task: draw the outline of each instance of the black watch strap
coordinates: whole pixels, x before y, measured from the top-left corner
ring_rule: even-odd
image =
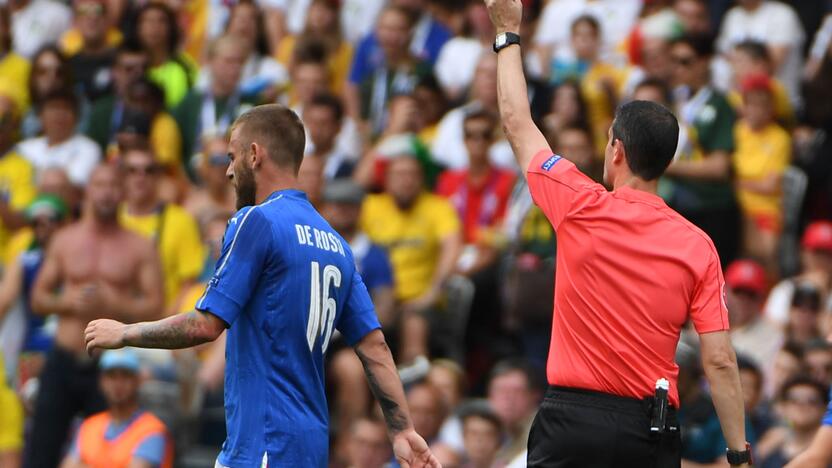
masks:
[[[733,466],[738,465],[747,464],[752,465],[753,461],[752,452],[750,443],[746,442],[745,450],[741,451],[737,451],[728,449],[726,453],[727,460],[729,464]]]
[[[495,53],[511,45],[515,44],[520,45],[521,42],[520,37],[518,34],[510,32],[504,32],[506,33],[501,33],[496,36],[495,41],[493,45],[493,49]]]

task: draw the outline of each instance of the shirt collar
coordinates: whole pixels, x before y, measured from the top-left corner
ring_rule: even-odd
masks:
[[[658,195],[641,190],[635,189],[628,186],[622,186],[613,192],[615,197],[630,201],[638,201],[646,203],[653,206],[660,207],[666,206],[666,204],[662,198]]]
[[[280,190],[271,193],[263,203],[279,198],[283,197],[288,198],[297,198],[307,200],[307,196],[305,192],[295,189],[286,189]]]

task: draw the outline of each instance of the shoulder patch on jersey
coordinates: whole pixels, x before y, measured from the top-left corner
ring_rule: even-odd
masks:
[[[558,155],[552,155],[551,157],[544,162],[541,166],[541,168],[545,171],[550,171],[553,166],[560,160],[562,159],[562,157]]]

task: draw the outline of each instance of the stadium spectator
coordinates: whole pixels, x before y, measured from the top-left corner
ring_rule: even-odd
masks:
[[[789,312],[796,283],[802,281],[809,281],[814,283],[824,291],[832,291],[832,222],[822,220],[811,223],[806,229],[803,235],[801,256],[803,265],[802,271],[794,278],[783,279],[772,290],[765,306],[766,316],[775,323],[784,324],[788,321]]]
[[[80,412],[88,415],[104,408],[104,401],[98,389],[98,371],[96,361],[89,358],[84,350],[83,331],[88,318],[101,316],[118,317],[133,321],[161,316],[163,292],[160,267],[151,242],[125,230],[118,225],[118,207],[121,200],[121,183],[117,169],[109,166],[98,166],[91,175],[86,194],[83,219],[58,233],[46,255],[32,291],[32,309],[41,315],[54,314],[60,316],[53,346],[42,373],[30,438],[25,450],[25,463],[29,466],[56,466],[73,417]]]
[[[822,296],[818,286],[812,283],[805,282],[796,284],[792,297],[792,305],[789,314],[789,318],[785,328],[785,334],[787,340],[797,344],[803,346],[816,339],[821,338],[819,316],[822,310]]]
[[[832,384],[832,344],[823,339],[818,339],[810,342],[805,345],[804,361],[807,369],[807,373],[819,382],[826,384]]]
[[[135,20],[134,29],[128,36],[128,40],[140,44],[147,54],[149,61],[148,77],[155,82],[164,90],[166,99],[165,103],[167,108],[175,108],[185,97],[194,82],[193,71],[184,57],[178,52],[180,45],[180,33],[174,11],[164,3],[147,3],[135,13]]]
[[[544,128],[548,137],[554,140],[558,132],[563,128],[571,126],[576,126],[590,129],[589,124],[587,110],[587,105],[583,95],[579,84],[573,80],[567,80],[555,87],[553,92],[549,111],[543,121]]]
[[[142,410],[139,405],[139,390],[141,385],[139,359],[134,350],[109,350],[102,355],[99,365],[101,370],[100,385],[107,402],[107,410],[86,418],[80,427],[68,454],[60,468],[78,468],[104,465],[115,468],[125,468],[139,466],[155,466],[161,468],[173,468],[173,447],[165,424],[151,413]]]
[[[323,166],[323,174],[326,181],[350,176],[358,160],[358,155],[346,153],[344,147],[338,145],[338,138],[342,131],[345,121],[345,116],[343,106],[338,98],[327,93],[315,96],[304,109],[304,119],[308,137],[307,149],[304,157],[320,159]]]
[[[595,149],[592,134],[586,127],[576,126],[567,126],[560,129],[556,134],[551,136],[551,146],[556,149],[557,154],[563,154],[563,157],[574,163],[579,170],[597,182],[601,182],[603,176],[602,172],[603,170],[595,154]]]
[[[360,226],[372,241],[388,248],[396,280],[396,299],[401,302],[405,312],[402,325],[401,363],[408,363],[420,356],[428,356],[428,333],[425,312],[435,307],[441,296],[444,283],[452,272],[457,260],[461,243],[459,220],[451,204],[439,197],[423,191],[424,183],[423,169],[417,159],[409,155],[403,155],[391,160],[387,168],[386,193],[368,196],[363,204]]]
[[[808,377],[798,376],[786,382],[781,392],[780,399],[786,427],[782,429],[783,434],[769,452],[760,454],[760,466],[764,468],[779,468],[784,466],[791,460],[807,449],[820,428],[828,400],[828,386]]]
[[[501,421],[486,401],[479,400],[466,403],[460,410],[460,416],[462,427],[464,446],[464,461],[461,466],[465,468],[489,468],[495,466],[498,452],[502,441],[502,426]]]
[[[19,153],[15,144],[17,130],[20,123],[18,111],[13,100],[6,96],[0,96],[0,186],[4,187],[5,196],[0,197],[0,246],[5,246],[14,230],[24,225],[25,221],[21,215],[24,208],[31,202],[35,195],[34,176],[35,172],[33,166]]]
[[[708,37],[696,36],[686,36],[675,41],[672,47],[672,58],[674,65],[674,82],[677,87],[677,111],[680,127],[688,127],[676,151],[683,151],[688,145],[693,148],[691,153],[679,155],[668,168],[665,174],[672,183],[672,193],[669,198],[669,205],[708,234],[719,253],[721,264],[727,265],[738,255],[740,248],[740,217],[730,178],[731,168],[731,156],[735,148],[733,132],[735,121],[735,113],[724,96],[711,85],[709,66],[713,53],[713,43]]]
[[[52,92],[42,97],[38,105],[38,114],[43,127],[43,136],[28,139],[19,143],[18,150],[22,156],[28,160],[38,173],[49,167],[59,167],[65,170],[74,184],[80,188],[86,185],[90,178],[91,174],[102,157],[101,151],[96,143],[84,135],[76,133],[76,126],[78,122],[80,109],[77,97],[68,88]]]
[[[16,53],[28,59],[33,59],[39,49],[45,45],[55,43],[65,31],[70,28],[72,21],[72,10],[63,3],[52,0],[16,0],[9,3],[11,15],[12,42]]]
[[[766,272],[759,263],[749,260],[738,260],[729,265],[725,273],[725,283],[727,287],[726,299],[728,306],[731,329],[730,333],[732,343],[736,351],[747,356],[755,362],[757,366],[764,367],[771,363],[783,342],[783,334],[776,326],[769,323],[762,315],[762,308],[767,288]]]
[[[392,458],[392,452],[383,421],[364,417],[354,422],[348,436],[349,468],[383,468],[389,465]]]
[[[224,136],[209,136],[202,145],[203,151],[192,161],[197,165],[196,172],[200,185],[191,188],[184,203],[184,207],[196,220],[202,220],[206,216],[218,211],[225,212],[235,212],[236,198],[232,187],[228,182],[226,171],[228,164],[228,142]]]
[[[161,168],[149,149],[136,147],[125,151],[120,157],[120,162],[124,172],[124,204],[119,213],[119,222],[127,229],[151,240],[158,251],[163,274],[165,294],[164,301],[168,316],[179,310],[182,294],[194,284],[202,272],[204,265],[204,255],[197,222],[188,212],[178,205],[160,200],[158,190]]]
[[[408,405],[411,409],[414,426],[415,430],[430,444],[437,440],[441,426],[448,414],[449,408],[446,407],[440,391],[430,384],[425,382],[415,384],[407,389],[407,399]]]
[[[460,169],[466,167],[468,159],[464,136],[464,119],[467,114],[477,110],[483,110],[497,114],[496,63],[496,57],[492,54],[482,54],[477,65],[469,94],[469,102],[450,111],[442,118],[438,125],[436,136],[431,147],[431,153],[436,161],[450,169]],[[510,147],[504,137],[500,134],[489,150],[489,156],[491,161],[495,166],[512,169],[516,167]]]
[[[254,1],[241,1],[232,7],[225,34],[239,39],[243,46],[243,53],[246,58],[239,84],[239,90],[242,96],[254,98],[260,96],[265,101],[272,101],[285,89],[289,78],[287,69],[270,56],[263,20],[263,12]],[[211,76],[210,71],[206,69],[200,76],[199,85],[203,87],[210,86]]]
[[[73,85],[69,63],[56,47],[47,45],[36,53],[32,59],[31,73],[28,74],[28,95],[32,104],[23,116],[21,132],[23,138],[39,137],[42,132],[42,124],[40,120],[39,107],[45,96],[59,90],[72,89]],[[48,2],[53,0],[45,0]]]
[[[702,35],[714,33],[711,23],[707,0],[675,0],[673,5],[675,14],[680,22],[683,30],[686,34],[697,35]]]
[[[487,10],[483,2],[468,2],[464,9],[465,36],[456,36],[443,45],[434,68],[434,72],[446,95],[452,101],[460,101],[472,82],[479,59],[481,54],[490,50],[495,33],[493,26],[488,17]]]
[[[412,21],[413,15],[403,8],[391,6],[385,9],[379,17],[377,31],[379,51],[374,54],[374,63],[369,72],[362,74],[363,78],[354,80],[355,90],[353,94],[357,99],[360,119],[362,125],[370,135],[377,136],[383,129],[388,117],[386,106],[393,96],[400,94],[409,94],[415,89],[416,83],[431,72],[429,63],[411,54],[406,45],[411,36]],[[354,60],[361,60],[361,48]],[[351,76],[355,74],[356,61]]]
[[[215,41],[211,47],[208,66],[212,77],[210,86],[203,90],[196,88],[190,90],[172,112],[182,134],[183,160],[190,174],[193,175],[193,168],[190,162],[193,156],[201,150],[201,139],[207,135],[225,134],[236,117],[244,111],[251,102],[248,98],[241,96],[238,91],[242,71],[246,58],[244,45],[241,39],[230,36],[223,36]]]
[[[83,96],[88,102],[92,102],[107,93],[111,84],[111,78],[109,71],[112,66],[114,59],[115,48],[121,40],[121,35],[117,30],[111,29],[107,15],[107,3],[102,0],[81,0],[74,3],[74,8],[77,30],[69,30],[61,40],[61,48],[68,58],[73,77]],[[74,39],[68,38],[68,34],[76,37]]]
[[[505,432],[505,437],[497,456],[498,463],[508,463],[526,450],[529,432],[541,398],[540,377],[537,370],[521,359],[509,359],[497,363],[491,373],[487,391],[487,399],[492,409],[500,421]]]
[[[31,66],[28,60],[15,52],[12,47],[12,35],[9,9],[6,5],[0,8],[0,52],[2,56],[0,60],[0,93],[14,100],[15,105],[20,113],[25,112],[29,104],[29,98],[28,81],[30,76]]]
[[[300,34],[285,36],[278,45],[276,59],[290,69],[294,66],[296,51],[300,44],[317,43],[323,47],[325,55],[324,61],[327,65],[330,91],[337,95],[342,95],[353,57],[353,48],[349,41],[343,37],[338,20],[339,9],[336,2],[328,0],[312,0],[309,5],[305,28]],[[342,6],[342,10],[346,7]]]
[[[793,8],[779,1],[767,0],[742,0],[726,14],[721,25],[717,45],[720,53],[730,54],[732,48],[744,40],[753,39],[765,43],[769,50],[774,75],[785,85],[793,104],[801,103],[799,91],[800,77],[804,62],[802,54],[806,36],[802,26]]]
[[[803,347],[795,343],[786,342],[778,352],[772,364],[766,383],[766,396],[774,400],[781,394],[783,387],[788,380],[805,373],[805,367],[803,359],[804,352]]]
[[[14,391],[8,384],[8,374],[5,369],[5,360],[0,350],[0,463],[4,467],[15,468],[21,467],[21,456],[24,445],[24,411],[20,401]]]
[[[769,78],[774,110],[774,116],[779,124],[791,129],[795,123],[795,112],[787,91],[781,81],[773,76],[771,60],[768,49],[764,43],[753,40],[747,40],[737,44],[733,49],[730,55],[730,61],[732,69],[732,90],[728,93],[728,98],[732,105],[738,112],[742,114],[743,96],[742,84],[750,77],[759,76],[765,76]]]
[[[102,96],[92,104],[87,118],[83,126],[83,131],[89,138],[93,139],[108,156],[114,155],[117,149],[116,132],[120,128],[132,84],[143,78],[148,67],[148,54],[142,49],[129,43],[121,46],[115,51],[112,66],[109,73],[112,78],[112,86],[108,93]]]

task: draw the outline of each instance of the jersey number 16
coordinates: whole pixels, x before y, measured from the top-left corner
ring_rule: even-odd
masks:
[[[337,309],[337,305],[334,298],[329,297],[331,286],[338,288],[341,284],[341,271],[334,265],[325,265],[321,274],[319,262],[311,262],[311,278],[309,314],[306,335],[310,351],[312,353],[318,335],[322,337],[322,354],[326,352],[331,336]]]

